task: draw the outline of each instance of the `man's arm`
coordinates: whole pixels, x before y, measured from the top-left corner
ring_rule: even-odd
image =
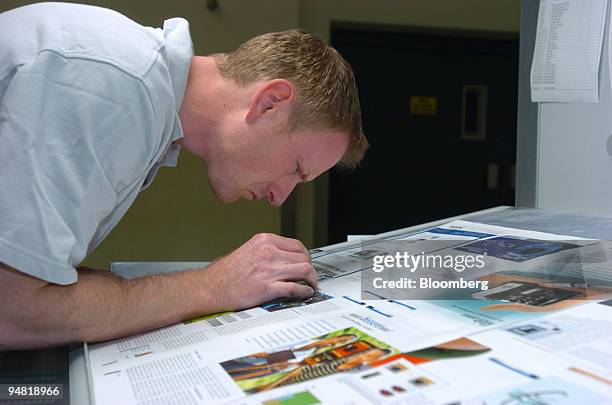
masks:
[[[20,272],[0,263],[0,349],[23,348],[57,345],[80,341],[103,341],[160,327],[199,315],[246,308],[281,297],[307,298],[313,294],[317,279],[307,251],[299,241],[269,234],[259,234],[231,253],[202,270],[191,270],[169,275],[157,275],[128,280],[122,279],[107,271],[95,270],[81,270],[78,283],[64,286],[48,283]],[[300,285],[291,281],[306,281],[307,285]]]

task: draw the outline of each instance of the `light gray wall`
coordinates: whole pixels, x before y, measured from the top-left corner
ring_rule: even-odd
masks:
[[[604,49],[600,74],[600,99],[598,104],[558,103],[544,103],[540,105],[539,126],[537,207],[597,215],[612,215],[612,159],[607,147],[612,127],[612,105],[610,88],[607,40]]]
[[[600,68],[600,99],[598,104],[576,103],[531,103],[529,80],[537,22],[537,1],[523,0],[532,11],[521,15],[521,42],[526,44],[521,46],[521,88],[519,106],[519,138],[517,165],[517,205],[530,206],[547,209],[594,215],[612,215],[612,141],[610,137],[612,125],[612,103],[610,87],[607,30],[604,36],[602,60]]]

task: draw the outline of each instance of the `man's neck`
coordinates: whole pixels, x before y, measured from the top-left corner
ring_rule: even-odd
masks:
[[[201,157],[208,144],[213,141],[216,128],[223,119],[226,113],[223,103],[224,80],[217,67],[214,58],[203,56],[194,56],[191,64],[185,93],[179,114],[184,137],[181,141],[182,145],[193,153]]]

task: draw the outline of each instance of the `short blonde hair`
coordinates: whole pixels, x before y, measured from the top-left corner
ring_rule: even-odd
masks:
[[[233,52],[215,55],[220,73],[225,77],[233,80],[241,86],[260,80],[266,80],[279,78],[289,80],[296,88],[296,106],[290,118],[291,130],[300,129],[327,129],[340,130],[349,134],[349,145],[339,165],[345,168],[353,168],[358,165],[368,147],[368,142],[362,130],[361,112],[358,94],[352,69],[348,62],[334,49],[323,42],[319,37],[300,30],[295,29],[286,31],[265,34],[250,39]]]

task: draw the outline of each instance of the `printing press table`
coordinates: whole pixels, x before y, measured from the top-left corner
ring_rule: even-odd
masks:
[[[546,211],[537,209],[524,209],[505,206],[501,206],[493,208],[444,219],[385,233],[377,236],[384,237],[391,237],[396,234],[404,234],[408,232],[416,232],[455,220],[462,219],[492,225],[588,238],[607,240],[612,240],[612,218],[607,218]],[[72,348],[69,353],[69,399],[72,404],[91,404],[87,363],[87,344]],[[193,263],[157,263],[150,267],[147,274],[153,274],[162,271],[178,270],[186,268],[193,268]],[[339,248],[357,244],[354,242],[346,242],[333,246]],[[126,266],[127,274],[116,272],[129,278],[134,276]],[[140,276],[147,275],[141,272]]]

